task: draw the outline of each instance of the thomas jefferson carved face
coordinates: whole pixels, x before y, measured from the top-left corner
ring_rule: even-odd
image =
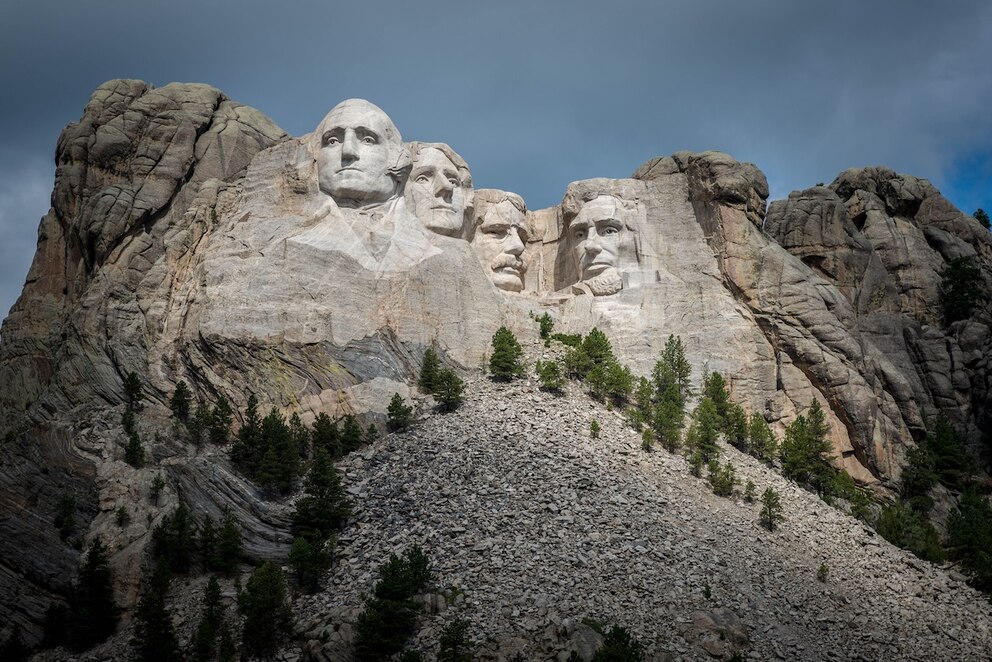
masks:
[[[508,291],[518,292],[523,289],[523,276],[527,266],[522,257],[527,239],[525,213],[507,198],[495,204],[489,205],[484,209],[480,224],[476,230],[472,243],[490,278],[498,288]]]
[[[627,232],[622,217],[622,205],[615,197],[607,195],[601,195],[586,203],[568,226],[568,236],[573,256],[581,281],[589,285],[595,295],[612,294],[622,289],[622,280],[618,270],[621,245]]]
[[[398,131],[389,118],[381,109],[364,100],[350,99],[339,104],[329,112],[318,128],[317,133],[319,144],[317,155],[318,188],[345,206],[363,206],[385,202],[396,195],[400,187],[405,151]]]
[[[417,150],[407,188],[413,203],[415,214],[427,228],[439,234],[455,237],[464,237],[465,215],[466,207],[470,205],[471,181],[466,166],[459,167],[454,161],[454,153],[450,158],[441,148],[423,145]]]

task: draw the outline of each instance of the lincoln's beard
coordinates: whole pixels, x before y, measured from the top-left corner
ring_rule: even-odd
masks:
[[[622,278],[620,274],[616,269],[611,267],[599,274],[582,282],[589,287],[593,295],[598,296],[603,296],[615,294],[621,290],[623,286]]]

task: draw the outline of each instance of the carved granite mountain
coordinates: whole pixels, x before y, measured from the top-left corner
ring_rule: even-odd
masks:
[[[976,448],[988,446],[992,314],[987,303],[971,319],[942,326],[938,295],[943,268],[956,256],[976,256],[987,290],[992,282],[992,240],[976,221],[960,213],[925,181],[879,169],[846,171],[832,185],[795,193],[765,210],[768,186],[759,169],[714,151],[652,159],[629,179],[580,181],[569,186],[559,207],[528,211],[518,196],[496,190],[474,191],[466,163],[444,144],[405,143],[385,113],[367,102],[351,99],[334,108],[311,135],[290,138],[265,117],[206,86],[172,84],[157,90],[139,81],[111,81],[96,90],[79,123],[68,126],[59,140],[53,208],[41,221],[38,249],[22,294],[3,326],[0,348],[0,422],[6,434],[0,478],[0,614],[33,632],[51,598],[62,591],[78,556],[51,525],[60,493],[77,494],[79,528],[110,540],[125,604],[134,603],[148,531],[162,512],[143,497],[153,476],[163,470],[198,515],[231,508],[241,523],[249,552],[262,559],[286,554],[286,506],[263,501],[221,453],[188,448],[171,435],[167,402],[180,379],[206,400],[225,395],[241,413],[250,394],[287,412],[382,415],[393,392],[407,395],[425,349],[435,347],[447,363],[467,374],[480,364],[495,328],[505,324],[526,340],[537,336],[530,314],[550,313],[562,332],[606,331],[623,361],[647,375],[669,334],[682,336],[697,374],[704,365],[725,374],[734,399],[781,428],[817,398],[827,412],[838,462],[861,482],[894,486],[906,449],[923,434],[925,421],[945,412]],[[160,468],[133,469],[122,460],[123,378],[137,373],[147,398],[138,426]],[[111,524],[113,511],[123,498],[135,503],[134,525],[122,532]],[[165,503],[180,498],[170,486]]]

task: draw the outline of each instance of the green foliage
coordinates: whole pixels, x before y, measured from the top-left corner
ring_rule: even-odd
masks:
[[[649,420],[653,414],[655,395],[654,387],[652,382],[643,376],[637,379],[637,383],[634,392],[634,400],[637,410],[642,416],[645,421]]]
[[[987,299],[984,290],[984,283],[980,267],[971,256],[963,256],[951,260],[941,274],[942,278],[940,289],[945,322],[948,324],[971,317],[977,305]]]
[[[258,413],[258,402],[256,396],[253,394],[248,397],[247,407],[243,423],[231,448],[230,455],[232,462],[236,465],[248,476],[254,476],[267,448],[263,445],[261,420]]]
[[[437,401],[441,410],[445,412],[451,412],[458,408],[463,402],[464,383],[452,369],[444,368],[439,372],[438,379],[438,387],[434,393],[434,397]]]
[[[57,503],[55,515],[53,519],[53,524],[59,532],[60,538],[64,541],[68,539],[75,530],[76,499],[70,494],[62,492]]]
[[[67,607],[51,609],[46,627],[46,642],[53,645],[65,645],[71,650],[78,653],[93,647],[114,633],[118,617],[118,609],[113,597],[113,580],[109,565],[106,547],[98,537],[92,541],[80,566],[78,576],[71,589]]]
[[[987,498],[974,492],[970,491],[963,494],[959,505],[951,514],[947,523],[948,545],[954,558],[960,560],[963,567],[972,574],[971,583],[977,588],[987,593],[992,593],[992,511]]]
[[[180,503],[171,515],[166,515],[152,533],[152,553],[155,560],[163,562],[171,573],[181,573],[187,571],[191,566],[194,559],[197,546],[197,535],[196,525],[188,509],[184,504]]]
[[[593,654],[592,662],[641,662],[646,659],[643,645],[637,641],[626,628],[614,625],[605,635],[603,645]]]
[[[236,656],[236,650],[233,636],[229,625],[225,620],[220,627],[220,633],[218,649],[217,662],[235,662]]]
[[[568,334],[556,333],[551,335],[551,339],[562,343],[564,346],[574,348],[581,346],[582,338],[581,334]]]
[[[755,457],[766,462],[770,462],[778,455],[778,444],[775,436],[762,415],[756,412],[751,415],[748,433],[748,452]]]
[[[606,393],[606,372],[608,367],[616,361],[608,338],[597,328],[593,328],[580,342],[566,353],[564,361],[566,371],[570,377],[589,381],[591,390],[600,397]]]
[[[779,449],[782,465],[782,472],[785,477],[814,488],[820,496],[829,495],[829,488],[834,478],[834,470],[830,463],[831,444],[826,437],[829,430],[825,421],[825,414],[815,398],[807,413],[799,416],[787,427],[785,437]]]
[[[201,617],[193,636],[191,644],[192,659],[196,662],[211,662],[214,657],[218,635],[223,619],[223,607],[221,603],[221,593],[219,585],[215,577],[211,576],[205,588],[202,602]]]
[[[642,435],[642,450],[649,452],[653,451],[653,446],[655,441],[655,437],[654,433],[652,429],[648,428],[643,430]]]
[[[329,538],[334,531],[340,528],[350,513],[351,507],[334,466],[327,452],[322,448],[318,448],[305,481],[304,494],[297,500],[292,520],[292,529],[294,536],[306,538],[311,544],[316,544]]]
[[[724,378],[720,373],[715,371],[708,374],[704,374],[703,389],[703,396],[711,400],[715,408],[720,423],[719,428],[723,430],[724,421],[730,404],[729,395]]]
[[[306,591],[312,593],[317,591],[319,587],[319,581],[324,572],[330,567],[332,559],[328,546],[324,541],[319,540],[312,543],[303,537],[295,537],[290,550],[288,562],[294,573],[297,583]]]
[[[760,523],[770,531],[774,531],[778,524],[783,518],[780,494],[769,486],[762,494],[761,499],[762,506],[759,515]]]
[[[341,441],[342,449],[345,454],[349,453],[359,448],[363,442],[365,435],[357,418],[350,414],[344,417],[342,425]]]
[[[826,583],[828,578],[829,571],[828,567],[824,561],[820,565],[817,571],[817,580],[822,583]]]
[[[735,467],[728,462],[721,466],[717,459],[711,459],[708,465],[708,480],[710,483],[714,494],[721,496],[731,496],[737,483]]]
[[[753,481],[749,479],[745,485],[744,498],[746,502],[751,503],[755,500],[756,492],[756,486]]]
[[[210,407],[201,404],[196,407],[195,411],[186,424],[186,427],[190,442],[198,447],[202,445],[209,436],[212,419]]]
[[[191,410],[192,394],[186,382],[182,379],[177,385],[170,400],[170,408],[174,416],[182,422],[186,422],[190,416]]]
[[[368,427],[365,432],[364,439],[364,444],[370,444],[375,441],[378,437],[378,429],[374,423],[370,423]]]
[[[635,381],[632,373],[629,367],[616,362],[612,362],[605,368],[605,395],[609,397],[617,406],[621,406],[630,396],[633,390]]]
[[[411,598],[426,587],[432,577],[428,559],[421,549],[415,546],[407,550],[402,558],[393,553],[389,560],[379,568],[379,579],[373,591],[374,597],[368,599],[356,625],[355,653],[358,660],[384,660],[401,651],[405,643],[415,631],[416,618],[420,608]]]
[[[702,455],[699,451],[692,451],[688,458],[689,468],[690,474],[698,478],[702,476],[702,469],[704,462]]]
[[[212,409],[209,416],[208,431],[209,441],[214,444],[221,445],[226,444],[230,439],[230,430],[232,421],[233,413],[229,402],[225,396],[219,394],[217,402]]]
[[[597,439],[599,436],[601,429],[600,425],[597,420],[593,419],[590,424],[589,431],[590,438]]]
[[[424,353],[418,385],[422,392],[432,394],[434,393],[438,386],[438,376],[441,366],[438,355],[433,348],[428,348]]]
[[[157,506],[160,498],[161,493],[166,484],[162,474],[157,474],[152,480],[149,493],[152,503]]]
[[[392,432],[402,431],[409,427],[412,416],[412,407],[406,404],[404,399],[398,393],[394,393],[387,408],[387,429]]]
[[[263,488],[270,491],[277,491],[282,494],[287,494],[292,490],[293,480],[300,472],[300,457],[296,439],[286,421],[276,408],[272,407],[269,414],[261,421],[261,438],[266,450],[262,456],[254,477]]]
[[[172,619],[172,615],[164,600],[169,581],[165,580],[153,581],[149,591],[143,595],[136,609],[134,635],[131,645],[134,650],[134,659],[141,662],[170,662],[183,660]]]
[[[684,346],[679,336],[670,335],[662,352],[660,359],[655,365],[652,374],[656,393],[663,393],[673,385],[679,398],[680,405],[683,409],[690,390],[691,366],[686,358]]]
[[[653,409],[651,424],[657,437],[669,452],[674,452],[678,450],[681,440],[681,432],[684,422],[684,399],[678,385],[675,381],[671,381],[664,391],[655,391],[658,395],[658,400]]]
[[[337,459],[343,455],[343,451],[341,439],[341,434],[336,423],[325,413],[321,412],[316,417],[312,426],[311,435],[311,439],[315,451],[322,447],[328,455],[333,459]]]
[[[490,358],[489,367],[491,376],[498,380],[507,381],[524,376],[524,367],[522,362],[523,350],[512,332],[505,327],[500,327],[494,335],[492,341],[493,352]]]
[[[142,407],[141,402],[143,398],[142,388],[140,380],[135,373],[128,371],[123,382],[124,390],[124,400],[128,410],[135,411],[139,411]]]
[[[926,436],[922,444],[933,461],[933,468],[939,482],[949,488],[961,491],[966,488],[970,479],[970,475],[974,470],[974,463],[953,427],[945,416],[941,415]]]
[[[537,361],[535,364],[536,373],[541,383],[541,388],[550,392],[557,394],[561,394],[565,381],[565,377],[558,362],[553,359],[548,361]]]
[[[225,508],[223,515],[221,527],[217,533],[216,542],[213,548],[206,553],[207,567],[212,570],[227,574],[231,574],[242,559],[244,554],[243,545],[240,531],[230,510]]]
[[[716,458],[719,454],[717,443],[718,434],[720,429],[721,419],[715,404],[709,397],[703,397],[694,414],[695,422],[697,426],[697,435],[694,448],[701,456],[704,463]]]
[[[883,506],[876,525],[876,529],[880,535],[893,544],[908,550],[920,558],[936,563],[942,563],[947,557],[940,543],[938,533],[924,515],[901,503],[890,506]]]
[[[973,217],[987,230],[992,229],[992,222],[990,222],[990,218],[987,212],[980,208],[973,213]]]
[[[873,513],[870,506],[871,502],[865,491],[859,488],[855,490],[850,499],[851,508],[849,513],[854,517],[870,525],[873,518]]]
[[[538,320],[540,331],[540,338],[546,340],[550,339],[554,325],[554,321],[546,311]]]
[[[144,449],[140,438],[136,430],[132,429],[128,434],[128,442],[125,447],[124,456],[125,461],[133,467],[140,468],[144,463]]]
[[[916,510],[925,513],[932,507],[933,503],[930,492],[938,480],[934,459],[924,446],[916,446],[909,449],[906,454],[906,462],[903,466],[901,475],[902,483],[901,495],[903,500]]]
[[[239,595],[238,602],[239,609],[243,616],[242,646],[244,654],[264,658],[273,656],[293,631],[293,615],[288,600],[286,584],[282,570],[273,562],[267,561],[255,570],[247,581],[244,591]]]
[[[471,645],[468,639],[469,622],[461,619],[457,619],[447,624],[441,633],[439,640],[438,662],[472,662],[473,658]]]
[[[747,415],[741,406],[735,403],[729,403],[725,414],[723,420],[722,430],[728,443],[742,451],[747,452],[748,448],[749,434],[749,423]]]
[[[131,521],[131,515],[125,506],[120,506],[115,513],[115,522],[119,528],[124,528],[128,526]]]

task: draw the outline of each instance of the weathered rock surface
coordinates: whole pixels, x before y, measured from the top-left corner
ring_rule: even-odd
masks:
[[[186,448],[171,431],[166,403],[179,380],[187,381],[201,401],[225,395],[240,413],[252,392],[264,403],[312,417],[318,413],[380,416],[394,391],[406,397],[425,348],[435,346],[446,362],[468,375],[484,357],[494,330],[505,323],[526,341],[537,335],[530,313],[551,312],[560,332],[607,331],[621,359],[646,375],[670,333],[682,336],[697,375],[704,364],[725,374],[735,399],[781,428],[817,398],[827,412],[839,463],[861,481],[894,484],[905,451],[937,411],[946,412],[977,447],[990,436],[990,310],[986,304],[970,321],[939,325],[939,274],[952,258],[973,254],[992,279],[992,240],[923,181],[876,168],[845,172],[831,185],[795,194],[765,210],[768,186],[759,169],[720,153],[681,154],[650,160],[629,179],[574,182],[558,207],[528,212],[524,292],[500,291],[465,237],[434,235],[411,225],[402,195],[363,218],[397,223],[382,255],[376,255],[378,238],[355,231],[358,213],[331,204],[318,182],[316,148],[323,135],[290,138],[264,117],[204,85],[171,85],[156,90],[138,81],[113,81],[96,90],[79,123],[68,126],[59,141],[53,208],[41,221],[38,250],[22,295],[4,324],[0,348],[0,424],[5,435],[0,476],[0,618],[15,619],[32,635],[48,602],[63,589],[79,554],[50,525],[61,493],[76,495],[79,538],[99,534],[111,541],[122,603],[133,605],[150,528],[181,496],[200,518],[230,508],[241,523],[247,547],[259,559],[285,554],[287,504],[264,502],[219,452]],[[129,371],[138,374],[147,400],[138,427],[155,462],[138,471],[122,462],[122,380]],[[616,211],[616,254],[604,277],[583,262],[592,252],[574,231],[589,203]],[[171,484],[160,505],[148,503],[148,484],[160,472]],[[112,521],[121,502],[133,507],[133,523],[121,532]],[[348,251],[336,245],[339,230],[356,235]],[[526,492],[531,477],[506,468]],[[593,217],[588,236],[607,230]],[[556,641],[575,632],[562,622]],[[705,606],[686,604],[680,619]]]

